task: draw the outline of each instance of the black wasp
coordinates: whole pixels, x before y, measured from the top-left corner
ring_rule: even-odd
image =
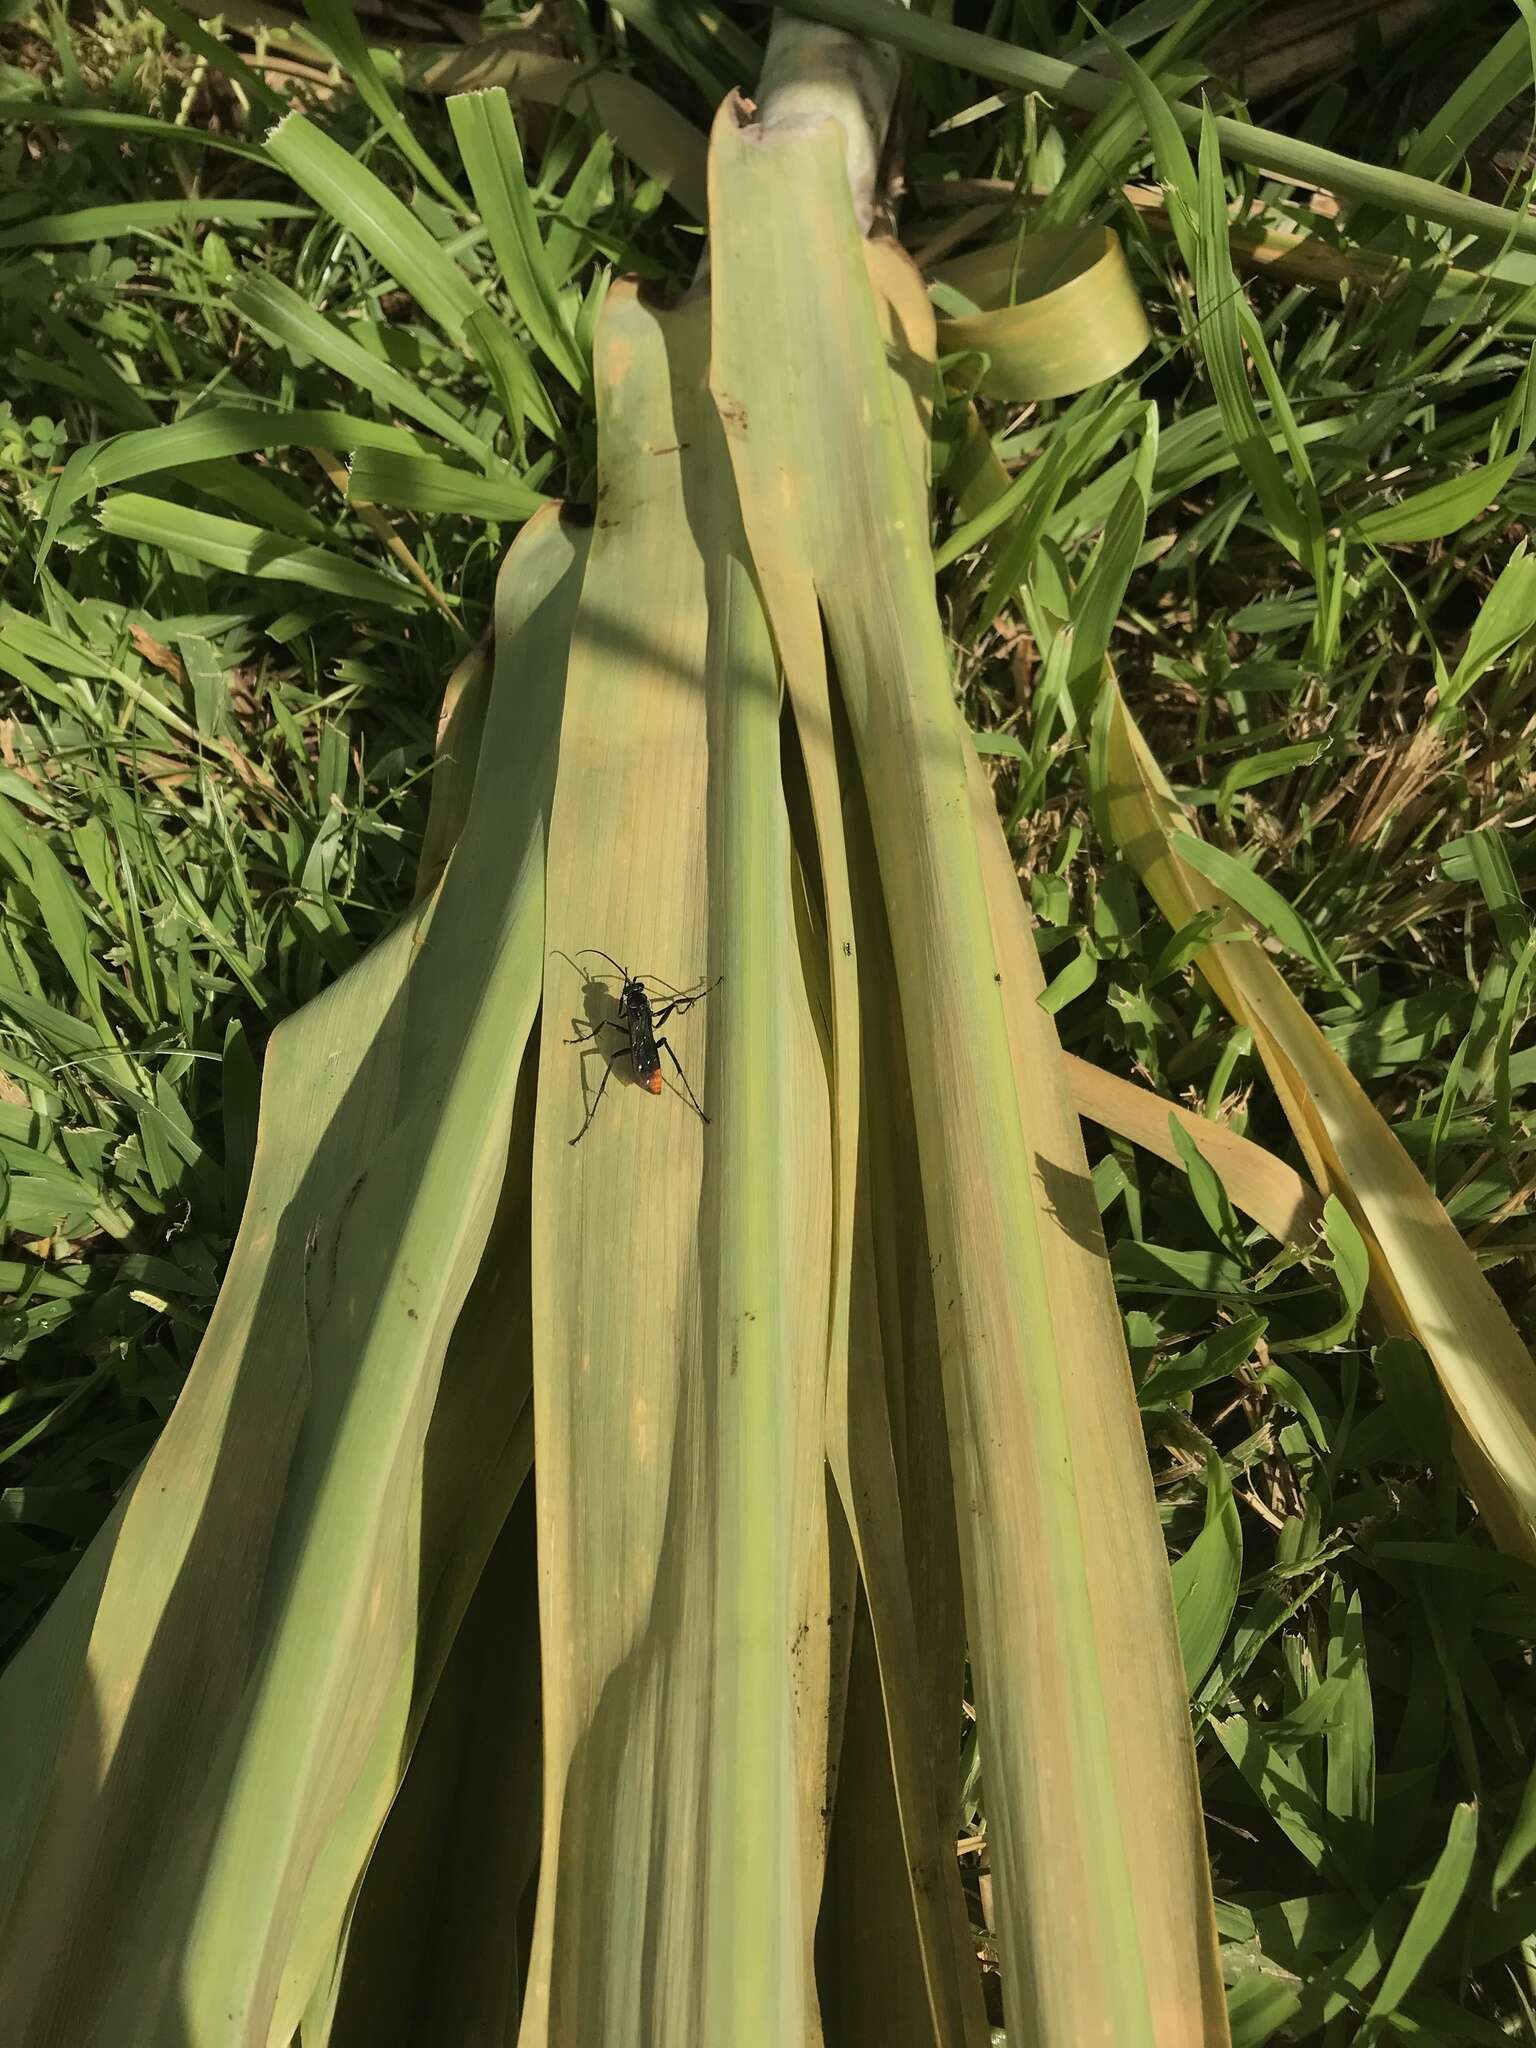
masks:
[[[649,1092],[658,1096],[665,1086],[659,1056],[665,1051],[685,1091],[685,1100],[705,1124],[709,1122],[668,1040],[657,1034],[673,1015],[683,1013],[710,994],[719,982],[681,991],[655,976],[634,976],[599,948],[585,948],[572,961],[589,954],[606,960],[622,984],[617,1001],[618,1016],[603,1018],[564,1042],[568,1044],[591,1044],[605,1027],[619,1032],[636,1081]],[[603,1074],[580,1131],[568,1142],[573,1145],[585,1136],[595,1114],[613,1068],[605,1063]],[[653,998],[646,983],[655,981],[666,995]],[[595,974],[588,979],[601,982],[611,977]]]

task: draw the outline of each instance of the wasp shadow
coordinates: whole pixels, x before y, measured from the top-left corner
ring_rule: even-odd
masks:
[[[621,979],[616,972],[600,975],[580,965],[576,959],[562,951],[554,956],[568,963],[581,980],[581,1012],[567,1016],[563,1041],[581,1065],[584,1124],[580,1135],[584,1135],[596,1115],[598,1102],[612,1079],[626,1087],[641,1086],[633,1065],[629,1030],[620,1006]]]

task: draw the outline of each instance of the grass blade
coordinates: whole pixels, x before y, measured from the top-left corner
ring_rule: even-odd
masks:
[[[106,533],[163,547],[233,574],[294,583],[339,597],[397,608],[416,606],[421,595],[398,580],[324,548],[295,542],[280,534],[241,522],[217,517],[167,501],[133,493],[118,493],[107,499],[99,511],[100,522]]]
[[[1464,653],[1440,694],[1434,721],[1438,725],[1500,656],[1536,628],[1536,558],[1531,557],[1524,539],[1516,547],[1483,602],[1470,633]]]
[[[415,216],[371,171],[301,114],[293,113],[280,122],[267,139],[268,155],[337,222],[345,227],[451,338],[462,341],[467,321],[483,309],[484,301],[462,269]]]
[[[449,98],[448,109],[458,147],[504,282],[517,309],[539,347],[574,391],[581,392],[588,386],[588,373],[563,316],[558,286],[543,245],[523,171],[521,142],[504,92],[498,90]]]
[[[1517,1812],[1501,1847],[1493,1875],[1491,1891],[1495,1906],[1536,1848],[1536,1767],[1534,1765],[1525,1785]]]
[[[237,405],[214,405],[173,423],[125,433],[75,449],[55,484],[40,552],[45,555],[69,511],[84,495],[133,479],[189,465],[219,461],[244,453],[314,445],[345,454],[364,447],[410,452],[423,444],[404,430],[337,412],[321,411],[278,412]]]
[[[590,114],[595,129],[605,135],[649,177],[654,178],[696,221],[706,218],[705,136],[662,97],[639,80],[494,39],[470,47],[430,53],[413,71],[413,80],[429,92],[452,94],[504,86],[513,97]]]
[[[1310,964],[1348,1000],[1353,1000],[1353,993],[1308,924],[1275,889],[1238,858],[1205,841],[1186,834],[1189,843],[1180,842],[1174,847],[1179,859],[1199,872],[1261,927]]]
[[[1223,1124],[1197,1115],[1143,1087],[1067,1054],[1064,1061],[1077,1114],[1121,1135],[1175,1165],[1184,1155],[1169,1135],[1169,1116],[1176,1118],[1187,1137],[1216,1172],[1230,1200],[1278,1240],[1309,1248],[1315,1244],[1324,1213],[1321,1198],[1292,1167]]]
[[[1471,198],[1429,180],[1358,160],[1290,135],[1225,117],[1213,121],[1213,135],[1224,155],[1259,170],[1295,177],[1298,181],[1487,238],[1499,246],[1536,251],[1536,224],[1509,209]],[[786,10],[988,78],[1022,93],[1037,92],[1095,112],[1111,101],[1120,88],[1099,74],[900,7],[895,0],[787,0]],[[1185,136],[1200,134],[1200,110],[1171,101],[1170,111]]]
[[[440,436],[487,468],[490,460],[482,438],[418,388],[413,381],[367,349],[275,277],[261,276],[245,279],[230,296],[232,310],[280,346],[316,358],[353,386]]]
[[[1353,529],[1362,539],[1379,543],[1434,541],[1456,532],[1482,514],[1504,489],[1525,457],[1522,452],[1467,471],[1393,505],[1367,514],[1353,522]]]
[[[1313,507],[1307,516],[1270,445],[1249,388],[1244,343],[1254,340],[1251,322],[1246,333],[1241,317],[1242,289],[1231,264],[1225,188],[1212,118],[1207,108],[1202,129],[1198,173],[1200,212],[1195,274],[1200,344],[1224,426],[1275,534],[1298,561],[1315,563],[1322,535],[1320,514]]]
[[[320,40],[337,62],[342,73],[405,158],[451,210],[458,213],[463,206],[460,197],[415,136],[380,75],[360,27],[351,0],[304,0],[305,11]]]
[[[1420,126],[1403,158],[1403,170],[1417,176],[1439,179],[1449,176],[1462,164],[1469,148],[1497,116],[1532,83],[1533,29],[1528,19],[1511,25],[1435,113]]]
[[[218,74],[225,76],[245,94],[252,105],[262,107],[271,119],[280,119],[287,110],[286,101],[244,59],[208,31],[174,0],[146,0],[146,11],[163,24],[178,40],[194,51]]]
[[[0,96],[0,123],[46,127],[58,126],[125,134],[158,143],[211,149],[263,164],[267,161],[263,146],[198,126],[181,125],[108,107],[63,105],[39,99]]]
[[[1361,2038],[1374,2041],[1382,2037],[1381,2023],[1399,2010],[1459,1906],[1470,1876],[1477,1845],[1477,1807],[1469,1802],[1456,1806],[1445,1843],[1419,1898],[1370,2008]]]
[[[185,231],[215,220],[230,226],[263,227],[275,221],[313,217],[311,208],[269,200],[203,199],[195,200],[139,200],[123,204],[100,205],[65,213],[45,214],[0,231],[0,249],[61,246],[110,240],[123,235]]]
[[[348,495],[352,501],[405,508],[428,516],[454,514],[508,523],[528,518],[546,501],[512,474],[496,479],[460,469],[433,455],[404,453],[382,448],[360,449],[351,466]]]
[[[1221,1460],[1213,1454],[1207,1457],[1205,1522],[1199,1535],[1172,1567],[1175,1605],[1184,1670],[1191,1693],[1198,1687],[1221,1650],[1236,1604],[1243,1559],[1242,1529],[1229,1477]]]

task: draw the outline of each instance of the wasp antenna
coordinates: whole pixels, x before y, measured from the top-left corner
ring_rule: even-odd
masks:
[[[555,949],[549,957],[563,959],[586,981],[600,980],[607,977],[601,977],[589,975],[586,970],[579,965],[579,956],[575,957],[562,949]],[[600,957],[609,958],[605,953]],[[597,949],[583,949],[589,951]]]
[[[608,954],[598,947],[579,949],[578,958],[588,954],[605,959],[620,977],[627,982],[630,978],[626,970]]]

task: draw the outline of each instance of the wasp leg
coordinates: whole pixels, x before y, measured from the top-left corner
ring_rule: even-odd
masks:
[[[704,1123],[709,1124],[710,1117],[705,1113],[696,1098],[687,1077],[669,1043],[665,1038],[656,1038],[655,1043],[658,1052],[665,1051],[682,1083],[689,1104]]]
[[[720,985],[723,975],[707,987],[701,985],[695,990],[680,994],[658,1011],[653,1021],[654,1026],[660,1027],[675,1013],[684,1013],[696,1003],[707,998]]]
[[[595,1115],[613,1070],[605,1057],[602,1076],[595,1094],[588,1109],[581,1129],[568,1143],[573,1146],[584,1137]],[[583,1090],[585,1094],[585,1087],[584,1054],[583,1059]]]
[[[576,1034],[562,1042],[568,1045],[581,1044],[588,1044],[596,1038],[601,1029],[607,1026],[624,1032],[626,1045],[629,1041],[628,1027],[623,1024],[621,1020],[613,1018],[603,1018],[585,1032],[576,1027]]]

